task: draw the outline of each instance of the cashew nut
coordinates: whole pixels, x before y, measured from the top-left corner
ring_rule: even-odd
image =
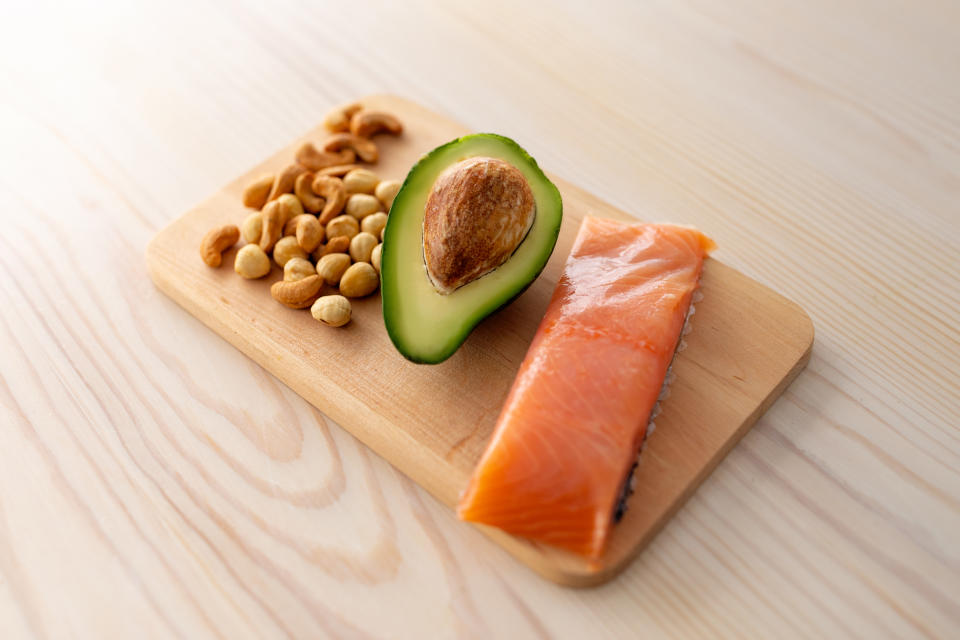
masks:
[[[402,125],[396,117],[390,114],[383,112],[361,110],[353,115],[350,122],[350,130],[352,134],[365,138],[369,138],[378,133],[384,132],[396,135],[401,134],[403,129]]]
[[[345,164],[341,165],[336,165],[324,168],[316,172],[316,175],[320,176],[321,175],[341,177],[353,170],[362,167],[362,165],[356,164]]]
[[[327,243],[314,251],[312,255],[316,261],[324,256],[335,253],[342,253],[344,254],[348,251],[350,243],[350,237],[346,236],[336,236],[329,239]]]
[[[293,164],[284,168],[275,178],[268,196],[267,201],[272,201],[278,198],[285,193],[291,193],[294,187],[296,178],[307,170],[299,164]]]
[[[294,192],[301,202],[304,209],[309,212],[315,214],[321,211],[325,203],[325,199],[316,195],[313,191],[312,187],[312,183],[315,177],[314,172],[306,172],[297,177],[294,188]]]
[[[331,132],[339,132],[348,130],[353,115],[362,109],[361,103],[349,103],[333,109],[325,115],[323,123],[326,129]]]
[[[300,146],[295,155],[295,157],[298,163],[310,170],[315,171],[331,166],[353,163],[356,158],[356,154],[352,148],[335,149],[322,152],[316,149],[313,143],[305,142]]]
[[[299,222],[300,216],[295,216],[285,222],[283,229],[282,236],[295,236],[296,232],[296,227]],[[308,216],[311,214],[300,214],[304,216]]]
[[[200,249],[200,253],[203,260],[208,266],[215,268],[219,267],[222,262],[222,252],[233,246],[240,239],[240,232],[237,226],[233,225],[224,225],[224,226],[213,229],[206,234],[202,240]]]
[[[316,274],[296,281],[278,281],[271,286],[271,294],[275,300],[290,308],[299,309],[311,306],[316,299],[323,285],[323,279]]]
[[[336,152],[346,149],[352,149],[361,160],[368,163],[375,163],[378,158],[378,151],[376,145],[371,140],[354,135],[350,133],[340,133],[332,136],[326,141],[323,148],[327,152]]]
[[[338,177],[318,175],[314,180],[311,186],[315,193],[325,198],[325,204],[322,211],[319,216],[319,222],[324,225],[340,214],[347,201],[347,192],[342,182]]]
[[[262,211],[263,220],[261,233],[259,243],[260,248],[265,252],[269,252],[277,241],[281,238],[284,222],[284,218],[279,205],[276,200],[272,200],[266,205]]]
[[[264,174],[251,183],[245,188],[242,196],[242,200],[245,207],[257,209],[261,209],[267,201],[270,192],[275,179],[274,174]]]

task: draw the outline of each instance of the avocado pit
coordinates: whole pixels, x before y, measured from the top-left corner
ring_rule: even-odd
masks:
[[[467,158],[450,166],[437,177],[426,203],[423,221],[423,258],[427,274],[437,292],[446,295],[497,268],[507,261],[524,239],[532,226],[536,212],[534,195],[523,173],[510,163],[496,158],[479,156]]]

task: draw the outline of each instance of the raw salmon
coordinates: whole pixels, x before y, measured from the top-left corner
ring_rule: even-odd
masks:
[[[675,351],[707,252],[716,246],[707,236],[692,228],[671,225],[631,224],[589,217],[584,220],[556,290],[513,384],[490,441],[457,508],[462,519],[491,525],[523,537],[561,547],[590,558],[597,559],[603,551],[625,481],[636,460],[653,410]]]

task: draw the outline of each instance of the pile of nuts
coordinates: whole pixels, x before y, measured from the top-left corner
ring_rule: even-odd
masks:
[[[383,234],[389,209],[402,184],[396,180],[381,181],[376,174],[356,162],[376,163],[379,151],[371,138],[378,133],[402,134],[402,124],[392,114],[364,109],[356,102],[332,110],[324,119],[324,127],[332,134],[319,148],[307,141],[295,153],[296,161],[276,174],[265,174],[247,186],[242,195],[243,205],[253,210],[239,226],[227,225],[209,231],[201,242],[201,257],[209,267],[220,267],[223,253],[243,238],[246,244],[237,252],[233,268],[243,279],[258,279],[270,274],[273,261],[283,269],[283,280],[273,284],[270,292],[276,301],[292,309],[310,308],[314,319],[330,326],[343,326],[351,319],[350,299],[370,295],[378,289]],[[338,294],[321,295],[324,286],[338,287]]]

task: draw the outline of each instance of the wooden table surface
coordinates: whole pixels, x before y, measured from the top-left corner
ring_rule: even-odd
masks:
[[[15,4],[0,22],[0,223],[0,637],[117,638],[432,637],[955,637],[960,627],[960,66],[960,4],[898,0],[567,3],[459,2],[238,3],[201,0],[189,3]],[[150,237],[182,212],[317,122],[332,104],[375,91],[411,97],[471,126],[516,137],[547,168],[639,217],[697,224],[719,241],[718,257],[800,303],[813,317],[818,335],[809,367],[630,568],[611,584],[587,591],[561,588],[534,575],[160,293],[147,276],[142,253]]]

